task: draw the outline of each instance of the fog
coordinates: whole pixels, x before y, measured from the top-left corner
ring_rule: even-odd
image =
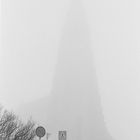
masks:
[[[69,25],[77,23],[78,19],[71,21],[69,17],[69,13],[72,13],[72,6],[75,2],[63,0],[59,1],[55,0],[50,1],[26,0],[23,1],[19,0],[2,0],[1,3],[2,12],[1,16],[2,32],[0,51],[0,101],[6,108],[11,109],[20,114],[24,119],[32,114],[32,117],[44,126],[50,116],[56,115],[58,108],[55,106],[60,105],[63,113],[57,117],[65,122],[60,129],[64,129],[68,120],[75,122],[71,117],[66,116],[66,118],[62,115],[68,108],[62,107],[66,105],[66,104],[62,99],[58,101],[58,96],[62,97],[62,94],[57,95],[55,80],[56,75],[62,76],[62,72],[67,75],[79,74],[74,72],[73,65],[70,70],[66,62],[65,71],[63,71],[63,64],[59,64],[61,57],[61,48],[63,45],[62,53],[72,55],[69,49],[64,47],[67,38],[75,38],[74,33],[68,36],[67,30],[72,27]],[[92,73],[94,78],[93,82],[89,82],[88,86],[93,83],[93,92],[96,93],[98,107],[101,108],[101,120],[105,123],[99,122],[105,126],[105,131],[112,136],[114,140],[136,140],[140,139],[139,128],[140,130],[140,115],[139,106],[140,96],[139,94],[140,90],[139,86],[140,82],[140,68],[139,64],[140,56],[140,49],[139,34],[140,30],[139,9],[139,2],[136,0],[131,0],[127,1],[123,0],[113,1],[109,0],[105,1],[101,0],[97,1],[85,1],[81,2],[80,0],[78,2],[83,9],[81,16],[83,16],[86,25],[81,33],[87,39],[85,44],[89,49],[92,60],[86,62],[82,65],[77,59],[77,57],[69,57],[70,64],[81,64],[80,66],[86,74],[84,76],[85,80]],[[77,100],[68,92],[66,100],[70,106],[72,100],[74,103],[70,108],[74,108],[75,103],[76,108],[72,113],[76,116],[78,112],[84,112],[81,116],[85,116],[85,112],[89,113],[86,106],[89,100],[91,104],[92,98],[90,101],[91,94],[82,94],[85,99],[85,104],[81,107],[86,107],[81,111],[76,111],[81,109],[80,103],[76,102],[84,99]],[[83,133],[86,129],[92,131],[86,127],[89,126],[89,122],[95,122],[90,117],[87,126],[82,122],[88,120],[82,119],[80,123],[82,130],[82,139],[87,136],[90,132]],[[54,136],[52,122],[50,124],[46,124],[47,129],[52,133],[52,140]],[[89,62],[93,67],[93,71],[88,73],[86,69],[89,65],[85,65]],[[71,83],[76,83],[76,80],[70,83],[71,87],[77,90],[81,90],[79,86],[71,85]],[[73,47],[80,43],[77,36],[77,40],[73,41],[71,45]],[[77,47],[75,55],[82,55]],[[46,105],[52,105],[51,107],[43,106],[46,99]],[[40,108],[43,110],[44,114],[38,115],[41,111]],[[64,83],[65,76],[59,83]],[[89,115],[97,116],[91,112]],[[81,7],[77,5],[77,10]],[[92,110],[92,104],[89,108]],[[74,137],[77,134],[72,133]],[[49,117],[45,115],[49,113]],[[61,127],[61,123],[57,126]],[[59,128],[55,128],[56,132]],[[56,105],[55,105],[55,100],[57,100]],[[70,127],[75,126],[71,124]],[[87,84],[80,82],[84,85]],[[80,133],[76,131],[75,133]]]

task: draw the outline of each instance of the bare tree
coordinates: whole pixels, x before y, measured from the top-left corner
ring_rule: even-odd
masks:
[[[14,136],[14,139],[12,140],[33,140],[36,134],[35,133],[35,128],[34,130],[35,123],[30,120],[25,124],[21,123],[20,123],[19,127]]]
[[[2,107],[0,107],[0,140],[34,140],[35,136],[36,136],[35,131],[35,124],[32,120],[28,120],[27,123],[23,123],[13,112],[10,112],[6,110],[3,111]]]

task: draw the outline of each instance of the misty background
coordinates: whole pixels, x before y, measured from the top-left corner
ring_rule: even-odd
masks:
[[[105,1],[101,0],[97,1],[92,1],[83,1],[83,3],[86,13],[87,22],[90,29],[92,48],[98,81],[99,92],[100,94],[104,117],[107,124],[107,127],[111,135],[118,140],[136,140],[140,139],[140,113],[139,109],[140,103],[140,86],[139,88],[140,80],[140,44],[139,39],[140,35],[139,4],[140,4],[138,0],[129,0],[127,1],[123,0],[113,1],[109,0]],[[59,0],[61,1],[53,0],[49,1],[41,0],[1,0],[1,19],[2,31],[0,51],[0,101],[5,107],[16,111],[24,104],[37,100],[43,97],[50,96],[50,92],[52,87],[52,81],[54,74],[55,66],[57,59],[58,46],[59,46],[61,38],[61,32],[64,25],[67,14],[67,11],[71,2],[70,0]]]

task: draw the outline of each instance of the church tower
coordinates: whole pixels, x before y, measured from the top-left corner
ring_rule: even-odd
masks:
[[[53,83],[50,102],[49,107],[52,109],[48,113],[48,121],[50,122],[50,126],[57,131],[60,130],[68,130],[68,140],[113,140],[107,131],[103,116],[102,111],[100,96],[98,92],[98,88],[96,74],[93,60],[93,56],[90,44],[90,31],[86,22],[86,18],[82,4],[79,0],[73,0],[69,9],[66,17],[66,21],[64,27],[62,31],[62,35],[59,46],[58,51],[58,56]]]
[[[23,106],[20,110],[24,117],[29,112],[36,120],[40,120],[40,124],[43,124],[49,133],[50,132],[53,136],[54,134],[56,138],[50,137],[51,140],[55,140],[58,139],[56,135],[58,131],[67,130],[67,140],[114,140],[109,134],[107,130],[102,111],[100,96],[98,91],[98,87],[96,73],[94,63],[93,54],[91,48],[93,47],[90,43],[90,30],[86,22],[86,18],[82,4],[79,0],[73,0],[67,14],[64,26],[62,30],[61,35],[60,43],[58,47],[58,52],[57,61],[55,69],[55,73],[53,79],[52,88],[51,93],[49,97],[45,97],[29,104]]]

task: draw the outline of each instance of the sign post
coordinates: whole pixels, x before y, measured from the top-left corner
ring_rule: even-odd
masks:
[[[67,132],[65,131],[59,131],[58,135],[58,139],[61,140],[66,140],[67,138]]]
[[[51,133],[46,133],[46,140],[48,140],[49,136],[50,138]]]
[[[40,126],[36,128],[36,134],[39,138],[39,140],[41,140],[41,138],[45,136],[46,132],[45,128],[41,126]]]

